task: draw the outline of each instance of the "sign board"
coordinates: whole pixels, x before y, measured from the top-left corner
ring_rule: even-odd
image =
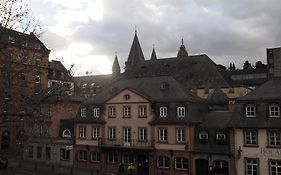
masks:
[[[66,150],[72,150],[73,148],[73,146],[72,145],[68,145],[64,148],[66,148]]]

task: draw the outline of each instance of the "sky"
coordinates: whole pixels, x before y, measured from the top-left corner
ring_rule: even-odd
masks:
[[[217,64],[222,64],[228,67],[230,62],[235,62],[236,66],[241,68],[246,59],[253,65],[259,60],[266,64],[266,48],[281,47],[281,6],[279,0],[39,0],[27,0],[32,17],[40,19],[44,33],[41,39],[46,46],[51,50],[50,59],[60,59],[67,68],[74,63],[76,70],[75,75],[77,76],[89,74],[94,75],[111,73],[111,69],[116,53],[122,70],[127,59],[136,28],[139,40],[146,59],[150,59],[153,46],[154,46],[158,58],[162,58],[175,57],[180,46],[182,37],[189,54],[189,55],[206,54]]]

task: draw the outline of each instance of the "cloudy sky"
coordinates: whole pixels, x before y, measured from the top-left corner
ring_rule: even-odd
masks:
[[[190,55],[206,53],[215,63],[229,65],[229,62],[236,62],[237,67],[241,67],[244,61],[249,60],[253,65],[257,60],[266,61],[266,48],[281,46],[281,8],[279,0],[39,0],[27,0],[28,4],[33,16],[40,19],[45,32],[42,38],[42,40],[51,51],[50,59],[63,58],[66,67],[73,63],[76,65],[77,70],[76,75],[84,75],[87,70],[93,75],[110,73],[115,54],[117,52],[121,68],[124,68],[124,63],[128,56],[130,47],[133,39],[135,27],[136,25],[139,39],[146,59],[150,58],[153,44],[155,47],[158,58],[162,58],[176,56],[182,37]]]

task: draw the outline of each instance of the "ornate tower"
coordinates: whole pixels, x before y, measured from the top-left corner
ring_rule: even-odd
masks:
[[[180,58],[187,57],[188,55],[188,53],[183,42],[183,37],[182,39],[182,43],[179,50],[177,54],[177,57]]]
[[[120,67],[119,62],[117,57],[117,53],[115,56],[115,57],[112,68],[112,75],[119,75],[120,73]]]

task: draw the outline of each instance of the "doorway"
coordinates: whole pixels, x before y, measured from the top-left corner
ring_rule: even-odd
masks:
[[[208,160],[204,159],[196,159],[195,162],[195,167],[196,175],[208,175]]]
[[[148,154],[142,154],[138,155],[138,175],[149,175],[149,158]]]
[[[124,146],[130,146],[131,140],[131,128],[126,127],[126,129],[125,127],[123,131],[124,139]]]

